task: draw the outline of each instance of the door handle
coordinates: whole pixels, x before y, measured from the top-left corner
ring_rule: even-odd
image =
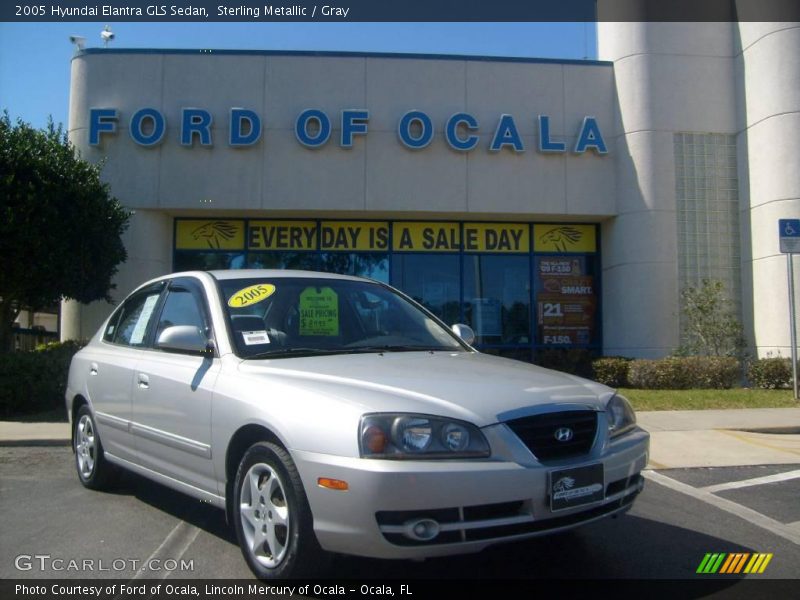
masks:
[[[97,375],[98,373],[98,365],[95,361],[90,364],[90,375]]]
[[[145,389],[149,388],[149,377],[145,374],[140,373],[139,375],[138,373],[138,384],[139,388]]]

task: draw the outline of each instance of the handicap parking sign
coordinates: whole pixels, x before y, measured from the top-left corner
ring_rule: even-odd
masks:
[[[797,254],[800,253],[800,219],[779,219],[779,226],[780,252],[785,253]]]

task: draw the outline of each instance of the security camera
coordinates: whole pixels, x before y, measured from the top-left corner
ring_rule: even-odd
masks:
[[[75,45],[77,50],[83,50],[85,46],[86,38],[81,36],[74,35],[70,35],[69,38],[70,42]]]
[[[109,42],[114,39],[115,35],[111,30],[110,26],[106,25],[104,29],[100,34],[101,38],[104,42],[104,46],[107,47]]]

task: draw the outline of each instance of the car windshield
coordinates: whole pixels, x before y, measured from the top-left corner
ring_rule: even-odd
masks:
[[[466,349],[455,336],[421,308],[392,290],[379,284],[345,279],[277,277],[273,278],[220,280],[220,284],[237,354],[244,358],[271,358],[310,355],[381,352],[427,351],[462,351]]]

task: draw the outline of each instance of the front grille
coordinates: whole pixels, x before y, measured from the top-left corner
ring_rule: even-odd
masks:
[[[575,410],[538,415],[511,420],[506,423],[536,457],[541,462],[551,461],[588,454],[593,444],[597,428],[597,412],[590,410]],[[568,441],[557,441],[556,432],[562,428],[567,428],[573,431],[573,437]]]

